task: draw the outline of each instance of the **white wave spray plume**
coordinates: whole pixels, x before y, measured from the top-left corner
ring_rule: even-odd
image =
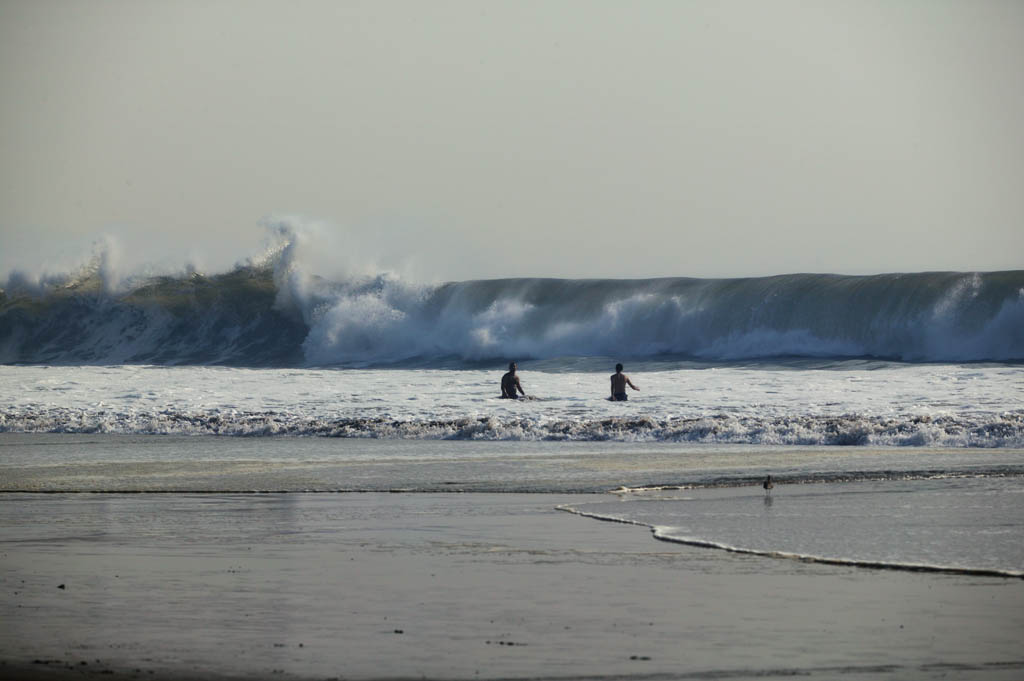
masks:
[[[0,341],[6,345],[5,361],[272,364],[363,366],[413,362],[428,366],[447,363],[529,359],[681,356],[709,361],[793,356],[826,358],[871,357],[911,361],[1018,361],[1024,359],[1024,272],[894,274],[866,276],[802,275],[720,280],[673,278],[637,280],[579,280],[528,278],[421,284],[379,267],[356,236],[328,223],[278,216],[263,222],[269,238],[262,254],[242,262],[228,273],[200,275],[190,265],[172,275],[154,276],[155,269],[128,271],[115,241],[99,242],[85,266],[61,276],[11,275],[0,313]],[[42,298],[42,305],[18,300],[26,294]]]

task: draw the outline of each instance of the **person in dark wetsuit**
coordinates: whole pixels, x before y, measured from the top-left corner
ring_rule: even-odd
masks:
[[[516,372],[517,366],[515,362],[509,363],[509,371],[501,378],[501,397],[515,399],[517,398],[516,390],[524,396],[526,395],[521,385]]]
[[[620,363],[616,365],[616,373],[611,376],[611,399],[614,401],[625,401],[629,399],[625,389],[627,385],[634,390],[640,390],[630,380],[628,376],[623,373],[623,365]]]

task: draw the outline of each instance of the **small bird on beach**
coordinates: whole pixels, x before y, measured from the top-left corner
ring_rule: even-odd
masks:
[[[771,491],[774,486],[772,480],[771,475],[768,475],[763,482],[762,485],[765,491],[766,495],[770,495]]]

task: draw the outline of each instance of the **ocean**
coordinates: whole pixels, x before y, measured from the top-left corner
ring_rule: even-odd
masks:
[[[734,552],[871,567],[1024,577],[1024,271],[853,276],[799,274],[764,278],[611,280],[512,279],[413,285],[391,275],[332,280],[302,271],[286,244],[224,273],[112,277],[99,260],[73,273],[43,277],[12,274],[0,297],[0,488],[6,494],[471,492],[606,493],[609,501],[562,508],[580,516],[648,526],[656,538]],[[609,376],[619,361],[638,388],[627,402],[609,402]],[[528,399],[500,400],[499,378],[514,360]],[[768,497],[759,483],[769,473],[777,483]]]

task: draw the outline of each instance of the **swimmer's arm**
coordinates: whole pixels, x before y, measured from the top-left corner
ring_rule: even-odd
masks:
[[[627,385],[628,385],[635,390],[639,391],[639,388],[634,385],[628,377],[626,377],[625,380]]]

